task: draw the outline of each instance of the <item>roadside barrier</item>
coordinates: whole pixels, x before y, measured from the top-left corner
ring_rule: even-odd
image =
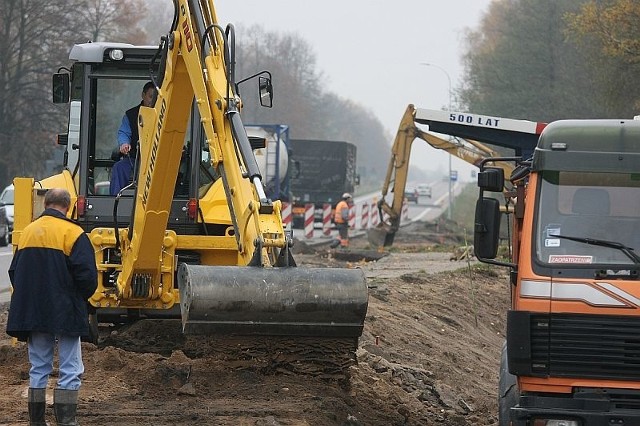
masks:
[[[406,197],[403,201],[402,208],[401,220],[405,220],[408,219],[408,203]]]
[[[331,216],[332,211],[331,204],[327,203],[326,202],[323,206],[322,216],[323,222],[323,235],[328,236],[330,236],[332,227]]]
[[[348,222],[349,226],[349,228],[352,229],[352,230],[356,228],[356,206],[354,205],[349,208]]]
[[[361,219],[360,228],[365,230],[369,228],[369,206],[368,202],[366,202],[362,204],[361,209]]]
[[[281,212],[282,216],[282,220],[284,228],[288,230],[291,229],[292,225],[292,207],[291,203],[285,202],[282,203],[282,208]]]
[[[376,227],[380,222],[379,212],[377,204],[375,201],[371,203],[371,208],[370,206],[371,212],[371,227]]]
[[[308,203],[310,204],[305,204],[304,223],[304,233],[306,238],[314,238],[314,218],[315,208],[314,204]]]

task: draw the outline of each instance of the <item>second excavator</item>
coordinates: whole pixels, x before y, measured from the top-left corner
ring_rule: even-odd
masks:
[[[493,144],[514,150],[520,156],[526,156],[530,154],[545,123],[537,123],[528,121],[453,112],[416,109],[413,104],[409,104],[402,117],[391,151],[391,156],[378,204],[380,223],[368,231],[368,238],[371,245],[378,248],[392,245],[395,234],[400,226],[401,216],[409,170],[409,165],[412,143],[417,139],[421,139],[436,149],[440,149],[469,163],[478,166],[485,158],[500,157],[499,153],[481,142]],[[504,169],[505,183],[509,184],[509,177],[514,169],[513,163],[505,161],[495,161],[494,166]],[[419,128],[418,124],[428,125],[430,131],[451,135],[449,141]],[[386,197],[389,192],[393,193],[390,204]]]

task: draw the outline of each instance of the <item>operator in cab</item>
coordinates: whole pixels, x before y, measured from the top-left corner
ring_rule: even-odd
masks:
[[[116,162],[112,169],[110,187],[110,195],[116,195],[124,187],[129,184],[134,167],[138,149],[139,136],[138,131],[138,117],[140,106],[153,107],[156,93],[154,82],[147,82],[143,87],[141,95],[142,100],[139,104],[127,110],[123,117],[117,134],[118,148],[117,155],[113,158]]]

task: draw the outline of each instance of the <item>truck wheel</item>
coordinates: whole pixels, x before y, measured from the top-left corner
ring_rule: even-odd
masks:
[[[499,426],[510,426],[510,409],[518,404],[519,392],[517,385],[516,377],[508,372],[506,340],[502,349],[500,370],[498,395],[499,415]]]

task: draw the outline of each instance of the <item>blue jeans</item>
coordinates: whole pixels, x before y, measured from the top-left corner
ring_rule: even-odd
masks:
[[[114,196],[118,194],[119,191],[130,183],[131,177],[133,171],[135,159],[131,158],[127,156],[123,158],[119,161],[114,164],[111,171],[110,194]]]
[[[79,336],[58,335],[58,336],[49,333],[35,332],[31,332],[28,342],[28,351],[31,368],[29,373],[30,377],[30,388],[46,388],[49,376],[53,369],[53,362],[54,348],[57,340],[58,344],[59,366],[59,374],[57,388],[68,390],[78,390],[81,383],[81,376],[84,371],[84,367],[81,354],[81,342]]]

